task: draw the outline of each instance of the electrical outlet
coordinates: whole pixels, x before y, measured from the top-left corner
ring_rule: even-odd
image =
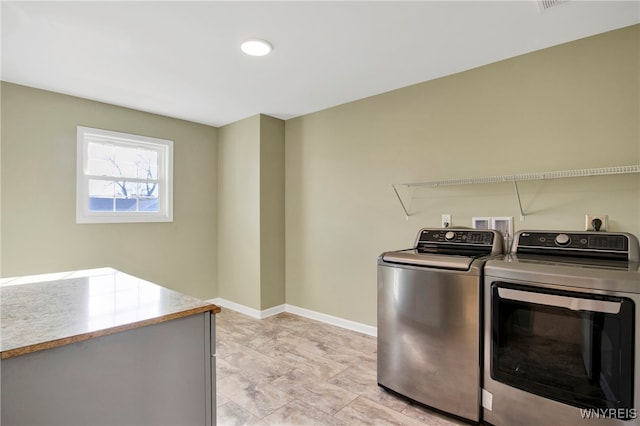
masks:
[[[451,219],[451,214],[442,214],[441,220],[441,224],[442,228],[446,228],[451,227],[452,224]]]
[[[590,231],[596,231],[594,230],[602,231],[606,231],[608,227],[608,215],[604,214],[586,214],[585,223],[585,230]],[[596,229],[598,219],[600,223],[599,229]]]

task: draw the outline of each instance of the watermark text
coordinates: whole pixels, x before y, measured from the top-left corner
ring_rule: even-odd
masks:
[[[625,420],[638,418],[638,411],[634,408],[606,408],[604,409],[580,409],[580,412],[582,419],[621,419]]]

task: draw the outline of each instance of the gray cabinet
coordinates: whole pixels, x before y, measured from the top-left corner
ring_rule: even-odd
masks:
[[[215,315],[205,312],[176,319],[2,360],[1,365],[1,409],[2,425],[66,425],[128,425],[215,425]]]

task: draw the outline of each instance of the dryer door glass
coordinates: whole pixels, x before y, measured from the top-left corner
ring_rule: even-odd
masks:
[[[494,281],[491,288],[491,319],[492,323],[491,358],[491,375],[493,379],[534,394],[582,408],[603,408],[632,409],[633,391],[634,303],[630,299],[592,294],[560,291]]]

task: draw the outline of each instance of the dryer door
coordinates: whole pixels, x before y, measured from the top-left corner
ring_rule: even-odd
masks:
[[[633,402],[633,378],[635,306],[633,300],[626,298],[559,290],[499,282],[491,284],[491,377],[495,380],[528,392],[581,408],[612,408],[631,413]]]

